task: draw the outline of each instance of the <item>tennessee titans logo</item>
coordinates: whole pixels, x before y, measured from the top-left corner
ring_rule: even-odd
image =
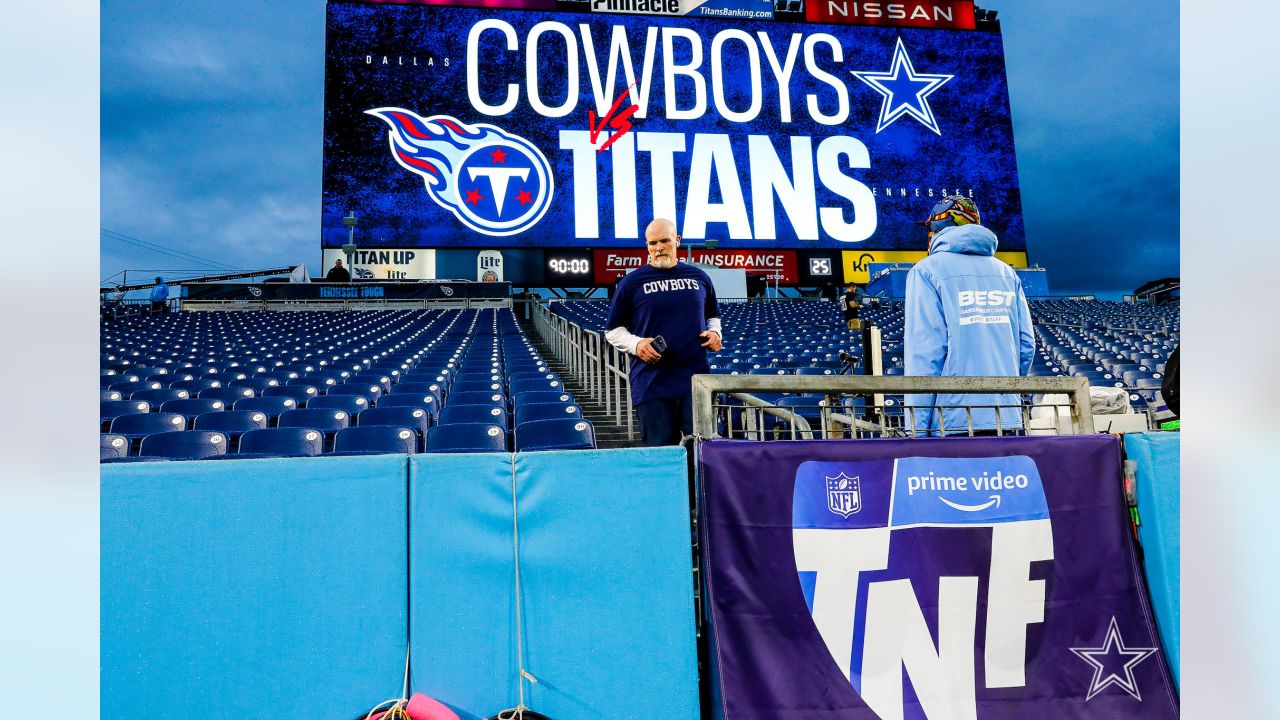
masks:
[[[449,116],[437,115],[425,118],[405,109],[387,107],[365,111],[390,125],[389,142],[393,158],[404,168],[423,177],[427,193],[435,203],[449,210],[468,227],[486,235],[503,236],[519,233],[535,225],[547,211],[554,191],[554,181],[548,161],[534,145],[525,139],[488,124],[469,125]]]

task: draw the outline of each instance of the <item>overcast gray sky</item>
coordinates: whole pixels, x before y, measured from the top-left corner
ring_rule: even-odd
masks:
[[[219,3],[166,3],[153,0],[114,0],[101,7],[102,278],[123,270],[153,272],[253,269],[304,262],[318,274],[323,103],[324,3],[317,0],[230,1]],[[1152,279],[1178,275],[1179,124],[1178,3],[1146,0],[1128,3],[990,0],[979,5],[998,10],[1002,23],[1030,261],[1047,268],[1054,293],[1087,292],[1115,298]],[[217,262],[196,262],[191,255]]]

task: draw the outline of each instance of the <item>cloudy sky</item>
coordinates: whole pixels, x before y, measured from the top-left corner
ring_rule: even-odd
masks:
[[[101,7],[102,279],[124,270],[146,272],[214,272],[305,263],[318,275],[323,103],[324,3],[319,0],[228,1],[219,3],[166,3],[155,0],[113,0]],[[1121,4],[1098,1],[987,0],[979,5],[998,10],[1002,23],[1030,260],[1047,268],[1054,293],[1090,292],[1115,299],[1149,280],[1179,275],[1178,240],[1179,181],[1178,4],[1171,1],[1138,0]]]

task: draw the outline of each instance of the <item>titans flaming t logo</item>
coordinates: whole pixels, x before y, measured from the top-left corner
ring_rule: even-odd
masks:
[[[468,125],[452,117],[437,114],[426,119],[406,109],[386,107],[365,111],[390,124],[389,141],[392,155],[401,166],[423,177],[428,194],[435,203],[451,211],[468,227],[487,235],[504,236],[522,232],[537,223],[548,209],[554,190],[554,183],[549,164],[541,152],[529,141],[489,124]]]

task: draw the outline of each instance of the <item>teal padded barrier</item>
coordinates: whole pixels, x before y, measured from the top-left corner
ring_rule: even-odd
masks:
[[[527,687],[530,707],[558,720],[636,719],[695,720],[699,717],[688,473],[683,447],[644,449],[523,453],[515,456],[520,497],[521,562],[525,601],[526,669],[540,681]]]
[[[692,720],[699,718],[686,458],[682,447],[646,449],[523,453],[514,457],[519,515],[525,667],[539,682],[525,684],[526,705],[557,720],[635,719]],[[512,527],[512,455],[423,455],[410,458],[412,529],[411,552],[413,687],[459,709],[464,717],[485,717],[518,702]]]
[[[213,720],[275,717],[350,720],[380,700],[400,696],[407,639],[407,534],[406,456],[383,456],[121,464],[101,467],[101,715],[109,720],[179,717]]]
[[[1137,462],[1137,483],[1138,509],[1141,522],[1138,533],[1143,548],[1146,576],[1158,627],[1176,684],[1180,682],[1180,432],[1125,434],[1125,447],[1128,458]]]
[[[413,688],[445,703],[467,717],[486,716],[508,706],[501,704],[516,694],[514,576],[511,509],[512,455],[505,453],[449,454],[411,455],[409,465],[411,518],[412,522],[410,579],[412,610],[410,621]]]

